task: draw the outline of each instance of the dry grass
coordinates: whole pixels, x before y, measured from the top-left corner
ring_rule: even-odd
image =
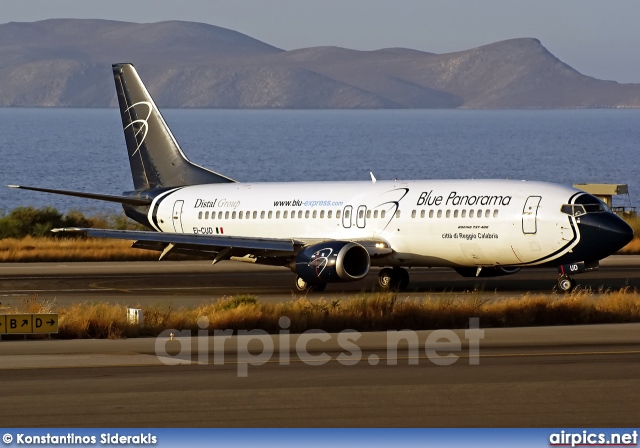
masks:
[[[28,236],[22,239],[0,239],[0,262],[49,262],[72,261],[126,261],[157,260],[159,253],[138,249],[132,249],[130,241],[87,238],[83,239],[79,238],[61,239]]]
[[[400,300],[394,293],[375,293],[347,296],[329,301],[322,299],[312,301],[303,296],[283,303],[261,303],[252,296],[242,295],[204,303],[197,307],[175,309],[159,306],[143,307],[145,325],[142,329],[128,324],[125,305],[101,303],[80,303],[56,311],[60,314],[58,338],[115,338],[145,336],[156,336],[166,329],[200,331],[197,322],[200,317],[208,318],[210,331],[217,329],[247,330],[262,329],[273,334],[280,331],[279,318],[286,315],[291,321],[290,332],[300,333],[310,329],[338,332],[347,329],[362,331],[382,331],[392,329],[410,329],[467,328],[470,317],[479,317],[481,327],[505,327],[640,322],[640,293],[626,289],[600,292],[581,290],[567,295],[530,295],[502,300],[487,300],[473,293],[464,296],[424,297]],[[33,298],[26,301],[12,312],[50,312],[56,305]]]

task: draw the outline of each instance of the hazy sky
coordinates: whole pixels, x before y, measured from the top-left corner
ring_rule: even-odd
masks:
[[[235,30],[284,49],[329,45],[365,50],[389,47],[404,47],[439,53],[461,50],[513,37],[537,37],[549,51],[585,75],[622,82],[640,82],[640,0],[291,0],[38,0],[0,0],[0,24],[12,21],[33,21],[51,18],[96,18],[143,22],[151,22],[174,19],[203,22]]]

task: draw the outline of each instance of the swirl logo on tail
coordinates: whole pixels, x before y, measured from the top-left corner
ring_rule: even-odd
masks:
[[[139,105],[143,105],[147,107],[147,114],[145,118],[139,118],[133,121],[123,128],[125,130],[137,123],[140,126],[134,135],[137,141],[138,135],[142,132],[142,137],[139,141],[135,150],[131,155],[133,157],[137,153],[138,153],[141,146],[144,142],[146,138],[148,131],[149,126],[148,121],[153,111],[153,107],[151,103],[147,101],[140,101],[128,107],[124,112],[128,112],[132,108],[138,117],[139,114],[135,107]]]

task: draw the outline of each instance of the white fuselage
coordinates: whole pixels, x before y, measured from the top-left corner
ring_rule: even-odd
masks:
[[[327,240],[378,240],[388,243],[395,252],[392,262],[408,266],[507,266],[540,264],[562,256],[578,243],[580,239],[574,217],[560,211],[579,190],[551,183],[502,180],[431,180],[424,181],[249,183],[208,184],[179,188],[160,195],[150,207],[149,220],[158,231],[194,234],[276,238],[287,238],[308,242]]]

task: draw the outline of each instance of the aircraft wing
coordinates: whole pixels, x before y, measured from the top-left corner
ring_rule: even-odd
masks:
[[[57,233],[61,232],[82,233],[92,237],[130,240],[134,241],[132,247],[162,252],[160,256],[160,260],[170,253],[195,256],[214,260],[214,263],[221,260],[232,258],[239,261],[256,262],[260,259],[260,263],[271,264],[281,264],[282,259],[290,259],[309,242],[291,239],[252,237],[243,237],[219,235],[199,235],[179,233],[167,233],[151,231],[136,231],[84,228],[58,228],[51,231]],[[393,252],[387,243],[381,240],[357,240],[368,252],[372,258],[385,256]]]
[[[215,262],[233,257],[290,257],[296,253],[296,246],[301,247],[304,243],[296,240],[286,239],[251,237],[239,237],[220,235],[201,235],[147,231],[136,231],[84,228],[58,228],[51,231],[60,232],[83,233],[92,237],[131,240],[135,241],[132,247],[158,251],[162,251],[160,260],[169,253],[175,253],[198,256],[211,259]],[[250,258],[246,261],[253,261]]]

